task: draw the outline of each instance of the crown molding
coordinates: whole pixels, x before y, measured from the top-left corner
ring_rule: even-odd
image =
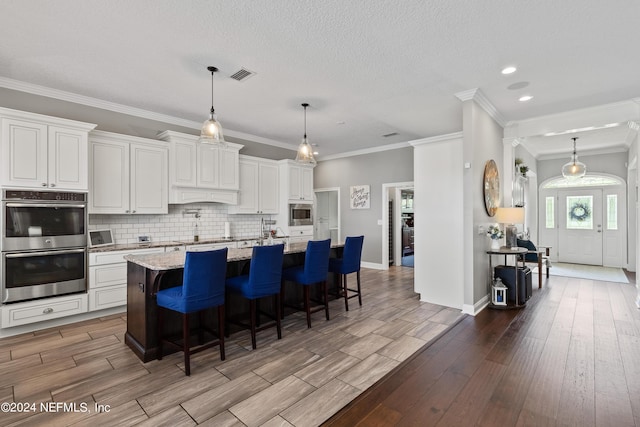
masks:
[[[0,76],[0,87],[8,89],[32,94],[101,109],[132,116],[178,126],[200,130],[202,123],[146,110],[95,98],[24,82]],[[223,133],[227,136],[292,150],[297,150],[297,144],[289,144],[259,136],[233,130],[225,128]]]
[[[343,158],[345,158],[363,155],[392,150],[410,147],[410,142],[401,142],[383,146],[375,147],[347,152],[333,155],[322,156],[317,159],[318,162]]]
[[[493,105],[483,93],[479,88],[477,88],[468,90],[456,93],[455,96],[462,101],[473,100],[485,110],[500,126],[504,128],[507,123],[505,119],[501,114]]]
[[[432,143],[446,141],[463,138],[463,131],[431,137],[414,140],[407,142],[412,146],[418,146],[427,144]]]

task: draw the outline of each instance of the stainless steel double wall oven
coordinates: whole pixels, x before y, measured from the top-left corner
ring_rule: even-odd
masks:
[[[87,291],[87,193],[81,193],[20,190],[12,189],[2,189],[2,233],[0,244],[1,302],[6,303],[24,301],[39,298]]]

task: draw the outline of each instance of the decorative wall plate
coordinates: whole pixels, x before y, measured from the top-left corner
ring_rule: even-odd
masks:
[[[486,213],[491,217],[495,216],[496,211],[499,206],[500,190],[499,175],[497,166],[494,160],[487,161],[485,165],[483,177],[483,194]]]

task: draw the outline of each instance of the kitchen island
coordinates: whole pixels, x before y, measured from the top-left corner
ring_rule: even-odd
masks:
[[[156,302],[156,292],[161,289],[181,285],[186,252],[180,251],[165,253],[124,256],[127,263],[127,331],[125,335],[125,342],[144,363],[156,358],[157,337],[156,332],[157,307]],[[248,273],[253,248],[229,249],[227,259],[227,278]],[[303,264],[307,243],[292,243],[285,246],[283,268],[299,265]],[[179,333],[181,326],[181,321],[178,315],[169,311],[165,325],[168,333]],[[230,299],[226,300],[226,311],[229,316],[244,311],[243,301]],[[340,257],[344,243],[332,243],[332,257]],[[292,287],[286,291],[287,298],[302,298],[298,287]],[[207,312],[206,322],[214,322],[212,314]],[[328,274],[328,284],[331,278]],[[196,318],[193,325],[197,325]]]

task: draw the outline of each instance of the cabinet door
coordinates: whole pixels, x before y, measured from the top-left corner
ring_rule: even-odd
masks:
[[[302,169],[297,166],[288,166],[289,176],[289,200],[298,200],[302,199],[301,179],[302,173]]]
[[[259,176],[258,180],[259,184],[259,190],[258,194],[259,200],[259,212],[267,214],[274,214],[278,213],[279,197],[279,170],[277,165],[265,163],[259,163]]]
[[[168,214],[168,164],[167,166],[168,153],[165,148],[136,144],[132,144],[131,147],[130,177],[131,175],[130,187],[131,213],[142,214]]]
[[[11,119],[2,118],[2,184],[7,186],[40,188],[48,186],[47,167],[47,126],[36,123]]]
[[[89,214],[121,214],[130,212],[129,175],[129,144],[124,142],[103,142],[91,141],[89,159],[91,173],[89,179],[90,186],[89,199]]]
[[[239,154],[238,150],[232,149],[220,149],[219,166],[219,189],[226,189],[235,190],[239,189]]]
[[[301,180],[300,184],[301,192],[301,199],[308,201],[314,201],[313,182],[313,168],[301,167]]]
[[[229,213],[243,213],[247,214],[254,213],[258,213],[259,209],[259,180],[258,176],[259,172],[259,165],[257,161],[241,159],[239,164],[240,186],[238,197],[238,204],[235,206],[229,206]]]
[[[189,141],[172,141],[171,146],[171,171],[170,178],[172,186],[195,187],[197,184],[197,143]]]
[[[217,146],[205,144],[198,144],[197,186],[201,188],[219,188],[219,149]]]
[[[48,183],[50,188],[74,190],[88,190],[88,136],[86,131],[80,131],[62,128],[61,127],[49,126],[48,131]]]

